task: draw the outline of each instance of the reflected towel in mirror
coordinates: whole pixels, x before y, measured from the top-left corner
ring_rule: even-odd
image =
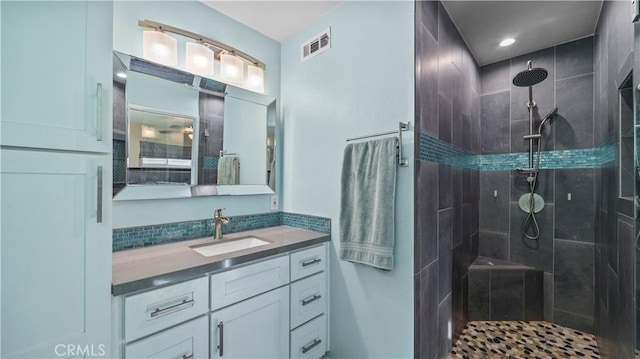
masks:
[[[240,184],[240,164],[239,157],[235,156],[224,156],[219,159],[218,166],[218,170],[217,185],[236,185]]]

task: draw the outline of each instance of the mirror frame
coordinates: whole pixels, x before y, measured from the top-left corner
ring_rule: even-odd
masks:
[[[219,96],[229,96],[266,106],[267,112],[266,124],[267,128],[267,138],[265,138],[265,155],[269,156],[269,151],[272,150],[275,163],[274,169],[277,177],[279,162],[277,147],[279,129],[277,118],[276,98],[247,90],[207,77],[181,70],[157,64],[135,56],[113,50],[113,60],[114,64],[113,81],[124,82],[125,86],[124,114],[126,126],[125,141],[125,161],[128,157],[129,125],[129,110],[131,106],[126,95],[126,80],[117,79],[118,68],[131,71],[130,67],[124,64],[129,64],[131,57],[179,74],[186,74],[194,77],[193,83],[200,83],[200,79],[206,79],[219,84],[224,88],[224,94],[200,87],[177,82],[182,85],[193,90]],[[265,173],[265,184],[215,185],[210,184],[204,185],[157,185],[131,184],[127,183],[128,174],[125,173],[125,185],[113,183],[113,200],[117,201],[185,198],[205,196],[246,195],[263,195],[276,193],[277,183],[273,183],[274,188],[270,187]],[[117,131],[122,135],[121,130],[116,130],[114,120],[114,135]],[[268,140],[271,133],[273,137],[270,145]],[[268,127],[274,127],[271,132]],[[140,107],[136,103],[135,107]],[[198,121],[197,117],[194,122]]]

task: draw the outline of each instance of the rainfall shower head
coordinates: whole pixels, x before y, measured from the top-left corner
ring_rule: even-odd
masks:
[[[522,71],[515,76],[512,81],[515,86],[522,87],[527,87],[535,85],[545,80],[548,75],[547,69],[541,68],[533,68]]]
[[[527,65],[528,69],[520,72],[514,77],[512,81],[515,86],[522,87],[529,87],[537,84],[545,80],[548,75],[547,69],[541,68],[532,68],[532,62],[528,61]]]

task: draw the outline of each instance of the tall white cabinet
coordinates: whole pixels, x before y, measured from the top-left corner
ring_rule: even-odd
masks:
[[[1,309],[1,358],[34,358],[108,356],[110,347],[111,219],[111,99],[112,3],[99,1],[60,1],[23,2],[1,1],[1,80],[2,100],[0,129],[1,235],[0,241]]]

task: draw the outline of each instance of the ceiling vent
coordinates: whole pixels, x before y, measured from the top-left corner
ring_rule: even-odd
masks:
[[[328,28],[304,43],[301,47],[301,58],[302,62],[303,62],[322,53],[331,48],[331,43],[330,28]]]

